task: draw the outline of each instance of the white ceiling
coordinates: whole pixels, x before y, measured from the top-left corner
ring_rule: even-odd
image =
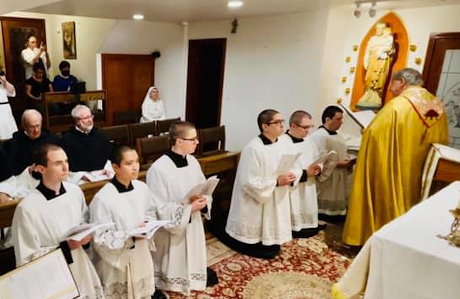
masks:
[[[26,10],[33,12],[53,14],[70,15],[117,19],[131,19],[133,14],[140,13],[145,14],[145,20],[152,21],[183,22],[191,22],[230,19],[236,17],[244,17],[281,14],[326,9],[330,6],[343,5],[351,5],[357,0],[243,0],[244,4],[240,9],[227,9],[227,0],[64,0],[46,4],[49,0],[41,0],[45,4]],[[377,8],[386,9],[398,9],[410,7],[439,5],[458,4],[460,0],[377,0]],[[3,1],[18,1],[16,0],[0,0]],[[359,3],[367,0],[358,0]]]

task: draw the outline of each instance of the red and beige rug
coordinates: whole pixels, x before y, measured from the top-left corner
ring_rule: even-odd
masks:
[[[189,298],[203,299],[218,298],[225,299],[230,298],[253,299],[327,299],[331,298],[331,285],[340,278],[351,263],[350,259],[330,249],[326,243],[325,235],[322,231],[319,235],[308,239],[296,239],[282,246],[282,253],[274,259],[266,260],[245,256],[234,252],[214,238],[207,240],[208,256],[208,263],[217,274],[219,278],[219,284],[202,292],[193,292]],[[171,299],[181,299],[185,297],[175,293],[170,293]]]

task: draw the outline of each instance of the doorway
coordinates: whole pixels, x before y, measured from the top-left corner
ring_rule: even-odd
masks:
[[[106,91],[107,95],[106,116],[106,125],[110,126],[114,124],[114,112],[125,111],[141,110],[141,106],[149,87],[154,85],[154,78],[155,60],[152,55],[116,54],[102,54],[102,86]]]
[[[42,41],[46,46],[45,25],[45,19],[34,19],[7,17],[0,17],[1,29],[1,33],[3,34],[4,56],[4,61],[5,65],[1,65],[2,61],[0,59],[0,67],[4,67],[8,81],[12,83],[16,89],[16,95],[15,99],[11,101],[11,106],[18,125],[20,124],[20,117],[22,113],[26,108],[25,78],[25,74],[21,52],[26,46],[27,37],[30,35],[34,35],[37,39],[37,43],[39,46]],[[2,54],[0,50],[0,56]]]
[[[455,33],[444,33],[432,34],[428,45],[427,54],[423,72],[423,77],[426,88],[444,102],[449,129],[449,138],[450,146],[460,149],[460,32]]]
[[[189,43],[188,66],[186,105],[186,120],[195,124],[198,129],[220,126],[221,109],[223,85],[226,48],[226,38],[214,39],[190,40]]]

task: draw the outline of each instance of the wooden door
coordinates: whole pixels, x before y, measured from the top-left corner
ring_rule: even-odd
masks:
[[[113,115],[115,111],[134,110],[140,110],[143,101],[149,87],[154,85],[154,69],[155,63],[154,58],[150,55],[111,54],[102,54],[102,78],[103,88],[107,93],[106,110],[107,108],[107,125],[113,125]]]
[[[460,32],[455,33],[440,33],[431,35],[427,51],[423,73],[425,87],[443,101],[445,105],[447,120],[448,118],[450,146],[460,149]]]
[[[189,47],[188,68],[187,85],[187,93],[186,116],[187,121],[194,123],[197,128],[203,128],[216,127],[220,125],[221,107],[226,49],[226,39],[206,39],[202,40],[189,40]]]
[[[21,115],[26,106],[25,81],[25,75],[22,58],[21,57],[21,51],[26,48],[27,37],[32,34],[37,38],[38,46],[42,41],[46,46],[45,23],[45,19],[30,19],[22,18],[0,17],[2,29],[5,54],[5,58],[6,78],[16,87],[16,97],[11,102],[13,113],[18,121]]]

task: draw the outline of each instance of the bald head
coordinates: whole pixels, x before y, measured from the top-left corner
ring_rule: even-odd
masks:
[[[40,137],[41,133],[42,120],[42,116],[37,110],[33,109],[26,109],[22,115],[21,119],[21,123],[23,128],[27,134],[31,139],[36,139]]]

